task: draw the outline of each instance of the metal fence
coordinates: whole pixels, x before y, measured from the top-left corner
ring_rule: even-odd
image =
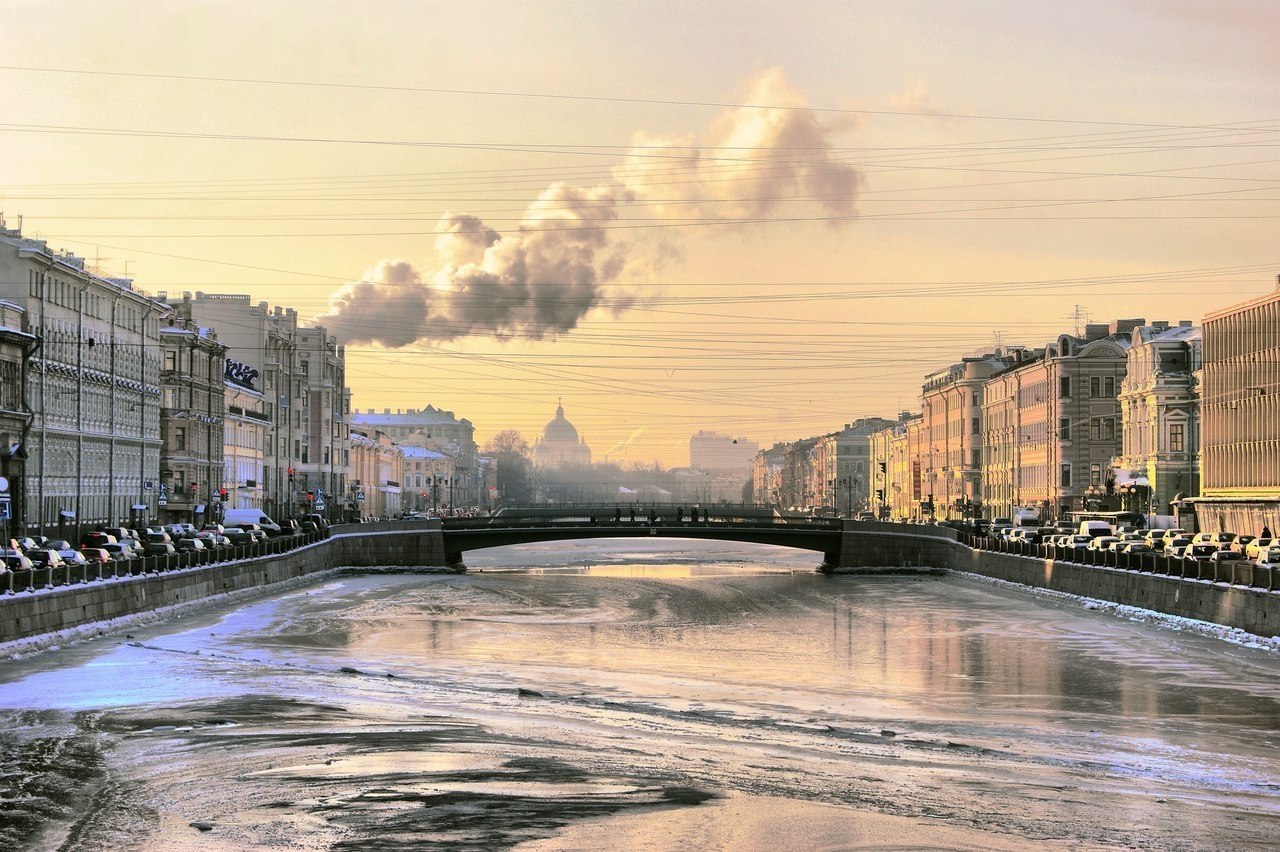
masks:
[[[127,577],[161,574],[167,572],[246,560],[285,553],[330,537],[329,529],[272,538],[233,547],[134,558],[103,563],[89,562],[83,565],[64,563],[60,565],[37,567],[30,570],[8,571],[0,575],[0,594],[32,593],[40,589],[104,582]]]
[[[1158,553],[1130,553],[1082,548],[1061,547],[1049,544],[1031,544],[960,532],[958,540],[981,550],[1053,560],[1060,563],[1117,569],[1191,580],[1199,580],[1273,591],[1277,590],[1277,578],[1275,569],[1258,565],[1246,559],[1221,561],[1174,557]]]

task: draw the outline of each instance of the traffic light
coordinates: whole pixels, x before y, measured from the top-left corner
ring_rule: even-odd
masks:
[[[198,482],[194,481],[190,483],[190,490],[193,497],[197,494],[198,488]]]
[[[306,491],[306,498],[307,502],[314,502],[314,491]]]
[[[289,467],[287,473],[288,471],[288,478],[291,484],[295,481],[295,470],[293,467]]]
[[[219,491],[219,495],[221,499],[225,500],[228,496],[228,490],[225,488],[221,488]]]

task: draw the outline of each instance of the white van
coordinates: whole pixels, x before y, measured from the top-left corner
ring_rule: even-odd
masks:
[[[1040,527],[1040,514],[1037,510],[1028,508],[1016,508],[1013,513],[1012,524],[1016,527]]]
[[[1080,522],[1077,534],[1088,535],[1092,538],[1097,538],[1105,536],[1112,536],[1114,532],[1113,528],[1108,522],[1099,520],[1086,520]]]
[[[278,536],[283,534],[282,527],[258,509],[242,509],[230,508],[225,510],[221,523],[225,526],[237,526],[241,524],[256,524],[270,536]]]

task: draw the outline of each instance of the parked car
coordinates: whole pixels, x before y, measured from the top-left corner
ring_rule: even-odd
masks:
[[[200,541],[204,545],[205,549],[216,550],[222,546],[219,539],[225,538],[217,533],[207,530],[203,530],[194,535],[194,540]]]
[[[1130,532],[1123,532],[1118,537],[1121,542],[1132,542],[1139,541],[1146,543],[1145,531],[1134,531]]]
[[[16,541],[17,549],[21,550],[24,554],[29,551],[40,547],[40,543],[35,538],[28,536],[17,538]]]
[[[35,568],[56,567],[61,567],[64,563],[57,551],[43,548],[38,548],[28,552],[27,556]]]
[[[78,552],[87,563],[108,564],[114,561],[112,555],[104,547],[84,547]],[[117,544],[116,541],[111,544]]]
[[[265,541],[268,538],[266,532],[256,524],[249,523],[239,524],[239,527],[249,533],[255,542]]]
[[[1119,541],[1118,537],[1108,535],[1102,536],[1095,536],[1089,544],[1088,549],[1103,551],[1110,549],[1112,544]]]
[[[73,550],[75,549],[69,541],[61,539],[48,539],[41,545],[42,549],[59,551],[64,550]]]
[[[1246,554],[1247,546],[1257,538],[1256,536],[1245,534],[1236,537],[1231,543],[1229,549],[1237,551]]]
[[[88,561],[81,551],[71,548],[57,550],[64,563],[76,565],[78,566],[87,564]]]
[[[1077,550],[1083,550],[1088,548],[1094,539],[1090,536],[1085,534],[1074,534],[1069,537],[1067,545],[1070,549]]]
[[[204,525],[203,531],[210,532],[220,535],[225,532],[224,526],[220,523],[209,523]]]
[[[1191,537],[1184,528],[1170,528],[1163,531],[1162,539],[1161,539],[1163,546],[1167,548],[1170,542],[1175,538],[1184,535]]]
[[[172,543],[173,540],[167,531],[161,530],[157,531],[149,530],[146,536],[145,544],[160,543]]]
[[[1236,563],[1243,564],[1247,562],[1246,558],[1242,552],[1228,549],[1219,549],[1217,552],[1211,555],[1210,560],[1218,564],[1225,564]]]
[[[205,547],[203,542],[196,538],[181,538],[173,544],[176,552],[191,552],[196,553],[205,551]]]
[[[1181,551],[1193,543],[1193,536],[1184,534],[1164,539],[1164,550],[1167,555],[1174,556],[1179,556]]]
[[[1144,541],[1131,541],[1122,543],[1119,552],[1133,555],[1138,554],[1151,553],[1155,552],[1151,546]]]
[[[255,538],[246,530],[236,527],[229,527],[225,530],[224,535],[230,542],[234,546],[239,546],[251,544]]]
[[[1220,548],[1228,548],[1236,536],[1235,533],[1227,532],[1202,532],[1195,535],[1194,540],[1194,544],[1213,544]]]
[[[1272,537],[1258,537],[1248,543],[1245,548],[1246,557],[1255,560],[1260,559],[1263,553],[1275,546],[1280,545],[1280,540]]]
[[[108,533],[100,531],[89,531],[82,535],[80,541],[81,547],[88,547],[99,548],[108,543],[118,543],[117,537]]]
[[[3,558],[3,565],[9,571],[29,571],[33,569],[33,564],[26,554],[17,549],[10,548],[5,550]]]
[[[1280,569],[1280,547],[1272,547],[1267,550],[1261,552],[1256,563],[1260,568],[1269,568],[1273,570]]]
[[[124,561],[132,559],[139,555],[140,551],[135,548],[131,540],[127,541],[104,545],[103,549],[107,551],[116,561]]]
[[[1193,543],[1187,546],[1182,554],[1182,558],[1196,561],[1205,562],[1211,561],[1216,553],[1220,551],[1216,544],[1200,542],[1202,543]]]
[[[145,545],[143,553],[147,556],[164,556],[176,553],[174,545],[171,541],[158,538],[149,538]]]
[[[302,520],[304,523],[309,520],[315,523],[317,528],[321,530],[327,529],[329,525],[324,516],[318,513],[309,513],[302,516]]]

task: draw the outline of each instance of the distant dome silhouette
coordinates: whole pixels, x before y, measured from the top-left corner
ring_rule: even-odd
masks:
[[[541,436],[533,448],[533,460],[535,465],[543,467],[558,467],[566,465],[591,465],[591,450],[572,423],[565,417],[562,402],[558,401],[555,418],[548,422],[544,428]]]

